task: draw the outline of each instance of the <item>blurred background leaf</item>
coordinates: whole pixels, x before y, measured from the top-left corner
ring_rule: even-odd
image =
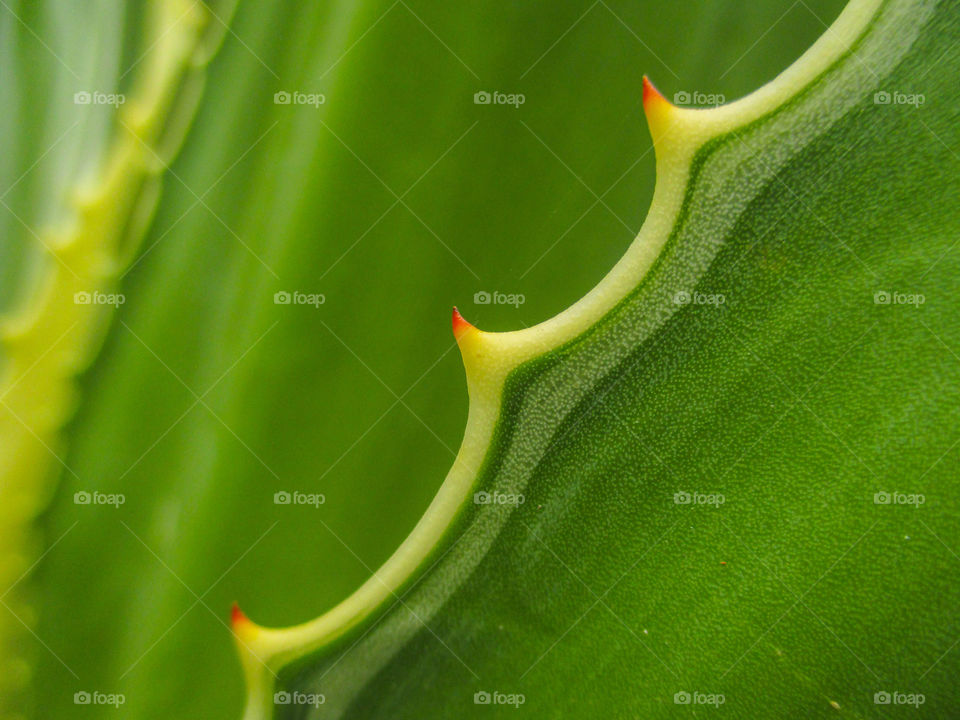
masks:
[[[840,0],[679,3],[657,0],[461,5],[431,1],[290,3],[252,3],[240,0],[220,52],[208,67],[205,94],[183,149],[165,175],[163,193],[147,236],[120,285],[128,300],[117,314],[97,363],[81,380],[82,402],[67,431],[68,467],[43,526],[48,552],[35,570],[36,637],[23,636],[35,661],[35,717],[111,716],[112,708],[76,707],[76,690],[125,693],[124,718],[238,717],[243,687],[226,619],[233,599],[263,625],[285,625],[312,618],[356,589],[409,532],[441,483],[459,443],[466,413],[466,392],[447,317],[453,304],[482,329],[518,329],[547,319],[582,296],[611,268],[637,233],[653,191],[653,152],[641,109],[641,76],[647,72],[669,98],[681,90],[737,98],[771,79],[804,51],[840,12]],[[4,208],[0,208],[0,302],[8,308],[22,295],[42,256],[29,229],[57,221],[68,189],[95,169],[112,126],[109,108],[77,108],[72,93],[88,88],[125,89],[149,50],[142,41],[143,7],[137,3],[4,2],[0,16],[4,151],[0,156]],[[126,494],[122,508],[75,506],[72,493],[83,489]],[[320,508],[274,505],[274,492],[323,493]],[[474,104],[475,92],[523,93],[522,107]],[[323,305],[276,305],[278,291],[324,294]],[[320,106],[275,104],[280,91],[324,94]],[[473,303],[482,291],[524,295],[520,306]]]

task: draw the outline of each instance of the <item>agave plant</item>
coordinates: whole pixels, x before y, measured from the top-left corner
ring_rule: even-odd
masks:
[[[960,711],[958,425],[960,331],[954,300],[960,238],[959,6],[952,0],[867,0],[687,6],[655,0],[514,8],[408,2],[285,5],[154,0],[81,6],[60,2],[2,4],[3,118],[0,428],[0,717],[415,718],[432,717],[647,718],[731,712],[738,717],[955,717]]]

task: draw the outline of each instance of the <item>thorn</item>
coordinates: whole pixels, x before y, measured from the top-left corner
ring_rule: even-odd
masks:
[[[675,106],[671,103],[659,92],[646,75],[643,76],[643,105],[648,124],[655,146],[664,138],[671,120],[671,114],[676,110]]]
[[[236,602],[233,602],[231,609],[231,625],[234,630],[239,626],[250,622],[246,615],[241,610]]]
[[[474,326],[464,319],[456,307],[453,307],[452,314],[452,325],[454,337],[458,341],[468,330],[475,329]]]
[[[671,105],[653,84],[645,74],[643,77],[643,103],[646,111],[650,112],[651,108],[657,103],[663,103]]]

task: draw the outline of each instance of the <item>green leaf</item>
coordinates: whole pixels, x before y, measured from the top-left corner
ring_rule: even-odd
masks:
[[[727,705],[742,716],[797,717],[841,711],[870,715],[890,692],[893,704],[922,703],[937,717],[956,707],[955,629],[948,626],[957,575],[955,473],[939,461],[955,447],[956,324],[947,295],[956,268],[948,255],[960,226],[956,204],[958,156],[942,152],[957,140],[955,93],[951,93],[949,49],[960,20],[949,3],[853,2],[819,42],[778,79],[744,100],[713,110],[677,109],[647,84],[645,103],[658,158],[658,186],[645,225],[624,258],[586,298],[545,324],[513,333],[482,333],[454,313],[454,331],[463,352],[471,403],[464,445],[430,509],[394,556],[348,599],[314,621],[286,629],[263,629],[238,614],[234,625],[251,688],[246,717],[451,717],[519,706],[538,717],[662,716],[681,704]]]
[[[78,415],[52,446],[67,466],[42,527],[46,546],[26,548],[11,577],[40,561],[17,589],[36,606],[4,617],[17,653],[31,658],[36,717],[117,717],[113,707],[75,707],[75,691],[123,692],[125,717],[238,717],[243,693],[226,620],[232,599],[264,625],[296,624],[336,604],[364,582],[403,540],[433,496],[460,439],[465,407],[462,377],[443,314],[481,290],[525,294],[525,305],[472,305],[466,315],[483,328],[519,329],[559,312],[589,291],[630,244],[652,192],[652,153],[640,115],[640,72],[650,72],[666,91],[739,96],[770,79],[806,48],[838,11],[839,3],[645,3],[463,8],[442,3],[240,4],[229,31],[211,19],[225,43],[208,67],[196,118],[169,172],[151,226],[118,284],[128,301],[117,311],[99,358],[80,385]],[[950,713],[955,560],[932,532],[956,550],[949,493],[952,356],[916,319],[954,346],[948,295],[956,172],[951,9],[941,2],[939,19],[898,40],[902,65],[874,71],[838,105],[766,146],[738,126],[712,157],[734,174],[701,213],[723,220],[714,236],[669,241],[638,293],[674,267],[697,273],[700,292],[726,292],[723,306],[662,307],[649,296],[515,372],[495,453],[550,432],[550,452],[511,477],[529,487],[521,508],[464,506],[429,551],[433,570],[403,578],[397,592],[412,609],[469,552],[477,559],[472,573],[410,637],[383,632],[406,611],[388,602],[312,657],[276,669],[287,688],[326,693],[322,714],[387,712],[410,717],[497,713],[472,703],[475,691],[525,692],[524,710],[535,717],[659,714],[679,690],[722,693],[752,716],[831,713],[876,714],[873,691],[920,688],[934,714]],[[149,64],[147,5],[100,3],[100,14],[52,3],[1,10],[5,58],[16,48],[26,82],[2,86],[27,93],[4,140],[4,187],[17,180],[76,118],[72,92],[115,82],[138,58]],[[82,148],[102,157],[110,124],[101,121],[97,143],[72,131],[19,182],[7,202],[39,232],[84,175],[67,158]],[[36,238],[3,212],[3,303],[28,290]],[[872,304],[874,291],[925,292],[919,316]],[[614,327],[640,328],[661,322],[644,342],[623,335],[618,369],[599,345]],[[872,491],[927,491],[923,508],[875,507]],[[122,508],[75,506],[72,494],[85,489],[126,494]],[[878,89],[927,93],[924,107],[870,105]],[[474,106],[474,92],[525,92],[522,108]],[[321,108],[273,105],[275,91],[325,92]],[[722,508],[674,506],[679,490],[726,494]],[[322,307],[273,305],[274,292],[324,292]],[[282,490],[325,494],[321,507],[273,505]],[[378,619],[373,631],[317,685],[316,677]],[[523,402],[542,395],[537,424],[519,420]],[[607,359],[557,386],[592,351]],[[104,80],[80,68],[80,56],[95,56]],[[476,482],[497,483],[495,454]],[[81,86],[27,27],[85,80]],[[640,638],[681,677],[682,684],[642,646]],[[844,643],[888,682],[874,680]],[[697,137],[685,132],[679,147],[694,151]],[[872,479],[847,446],[886,482]]]

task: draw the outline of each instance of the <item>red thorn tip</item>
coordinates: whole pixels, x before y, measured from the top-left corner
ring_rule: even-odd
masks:
[[[474,326],[464,319],[455,306],[452,311],[452,326],[455,339],[459,340],[460,337],[468,330],[473,328]]]
[[[645,74],[643,77],[643,102],[645,106],[649,107],[650,103],[659,100],[667,103],[666,99],[652,83]]]
[[[241,610],[236,602],[234,602],[231,609],[231,624],[235,627],[242,623],[249,622],[248,618],[246,616]]]

